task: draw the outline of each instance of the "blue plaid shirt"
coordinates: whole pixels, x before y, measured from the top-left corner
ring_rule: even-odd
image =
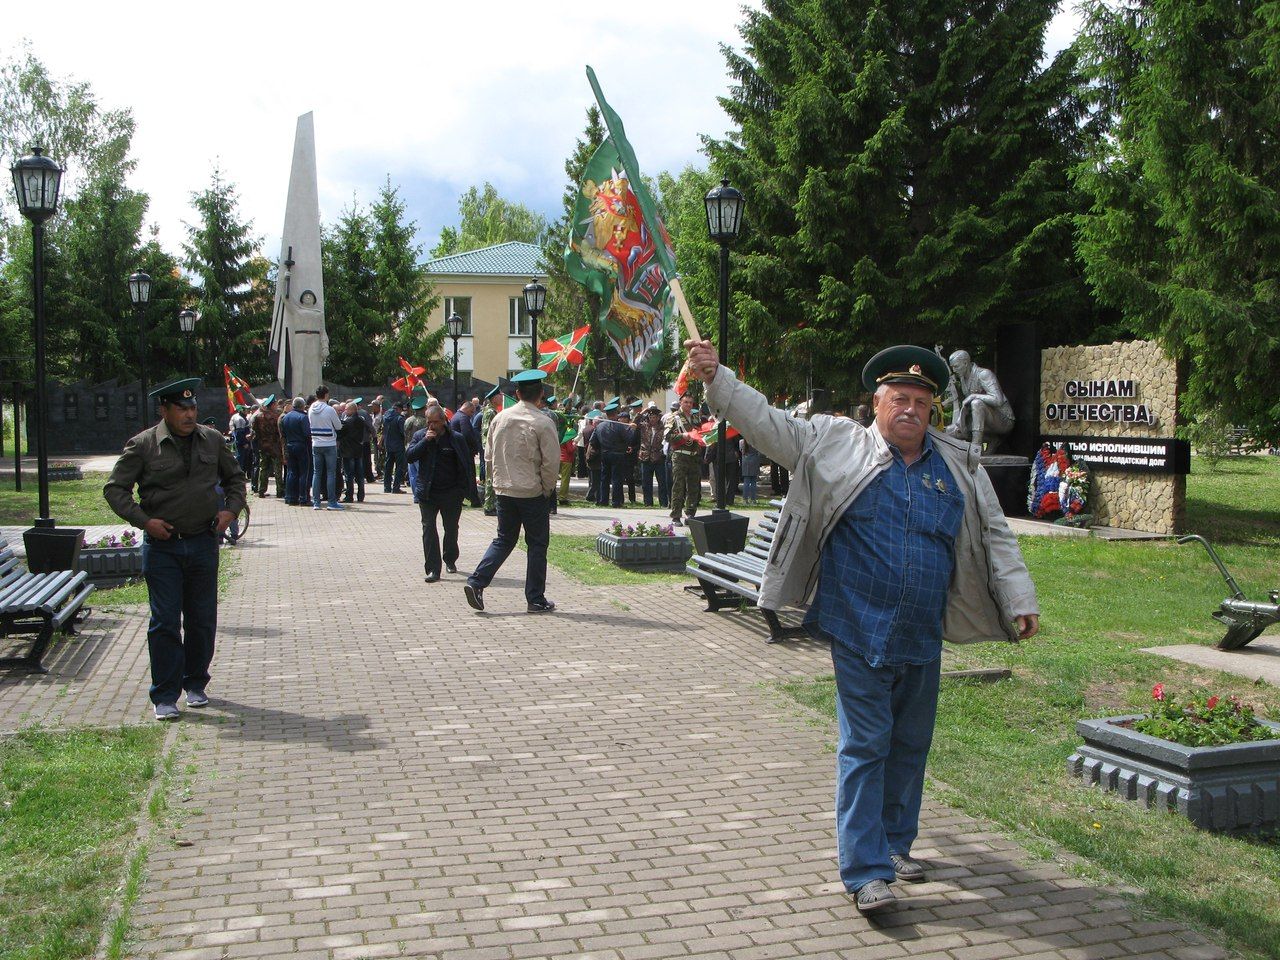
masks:
[[[864,656],[871,666],[930,663],[941,655],[943,617],[954,564],[954,542],[963,518],[964,499],[943,459],[926,434],[922,456],[908,466],[892,445],[893,460],[858,496],[836,524],[823,547],[817,593],[804,621],[811,636],[842,644]]]

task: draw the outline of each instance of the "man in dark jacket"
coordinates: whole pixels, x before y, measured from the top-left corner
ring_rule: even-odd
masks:
[[[614,401],[605,407],[607,419],[598,420],[590,442],[598,446],[601,456],[601,477],[597,494],[597,505],[621,507],[623,503],[623,483],[632,464],[630,451],[636,442],[636,433],[633,425],[617,420],[618,403]]]
[[[404,410],[404,401],[397,401],[392,409],[383,416],[382,444],[385,455],[384,479],[384,493],[401,493],[407,465],[405,453],[405,439],[403,434]]]
[[[279,431],[285,454],[286,468],[285,501],[287,505],[296,506],[304,505],[308,495],[307,468],[311,457],[309,420],[305,412],[305,399],[298,397],[291,402],[292,409],[279,419]]]
[[[365,475],[363,459],[363,452],[366,440],[366,427],[356,402],[347,403],[341,418],[341,425],[338,431],[339,454],[342,464],[342,471],[345,481],[344,502],[351,503],[355,494],[358,502],[365,502]]]
[[[446,420],[443,408],[433,405],[426,408],[427,426],[415,432],[406,451],[406,461],[417,464],[415,493],[421,517],[425,581],[431,583],[440,580],[442,558],[446,571],[455,573],[459,553],[458,534],[460,517],[464,498],[470,499],[474,507],[482,503],[477,486],[470,447],[461,433],[454,431]],[[436,522],[437,515],[443,519],[444,541],[442,554]]]

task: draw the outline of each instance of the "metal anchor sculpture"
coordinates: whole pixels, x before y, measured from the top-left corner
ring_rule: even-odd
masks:
[[[1227,627],[1227,632],[1216,646],[1222,650],[1236,650],[1242,648],[1260,635],[1265,628],[1280,621],[1280,591],[1269,591],[1269,603],[1248,600],[1209,542],[1199,535],[1189,535],[1178,538],[1179,545],[1195,540],[1202,543],[1232,592],[1232,596],[1223,600],[1218,610],[1213,613],[1212,617]]]

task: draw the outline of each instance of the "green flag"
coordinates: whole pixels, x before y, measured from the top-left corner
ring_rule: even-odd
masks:
[[[574,206],[571,236],[564,256],[568,274],[602,299],[598,320],[615,349],[633,371],[652,374],[661,364],[666,327],[674,312],[674,301],[658,251],[666,249],[665,239],[655,243],[655,233],[647,229],[635,190],[612,139],[605,139],[586,166]]]
[[[654,236],[662,238],[657,245],[657,258],[668,278],[677,276],[674,253],[670,246],[670,240],[658,214],[656,205],[643,180],[635,153],[626,137],[621,119],[606,101],[592,68],[588,65],[585,70],[598,104],[607,129],[620,157],[622,166],[640,208],[643,222]]]

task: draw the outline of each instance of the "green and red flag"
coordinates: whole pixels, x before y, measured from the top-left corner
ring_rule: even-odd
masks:
[[[228,414],[234,414],[237,406],[249,406],[258,401],[253,396],[249,385],[236,375],[228,365],[224,364],[224,380],[227,394]]]
[[[625,136],[621,120],[604,99],[591,67],[586,70],[609,133],[585,168],[574,207],[571,233],[564,257],[568,273],[603,302],[597,319],[617,352],[632,370],[647,374],[654,372],[662,361],[667,325],[675,313],[675,301],[669,280],[675,276],[674,252],[653,200],[641,177],[635,154]]]
[[[558,338],[546,340],[539,344],[539,355],[538,368],[550,374],[558,373],[570,365],[581,365],[585,360],[582,345],[589,332],[589,325],[578,328],[571,333]]]

